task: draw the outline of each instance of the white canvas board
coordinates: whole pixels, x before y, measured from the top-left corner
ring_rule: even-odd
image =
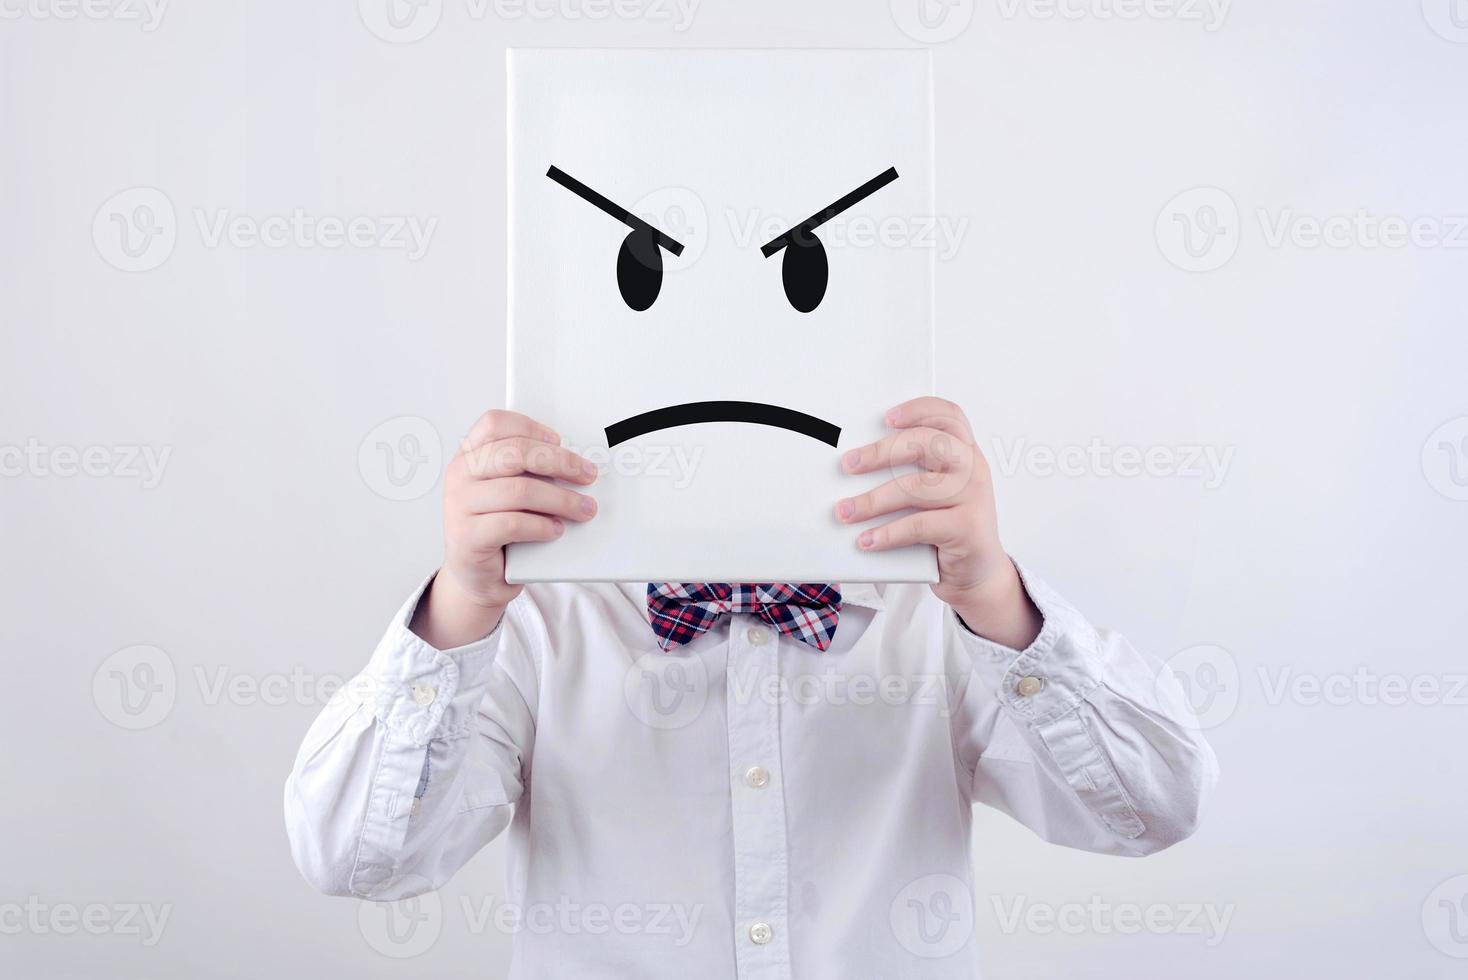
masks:
[[[842,525],[832,513],[837,500],[866,490],[894,474],[845,475],[840,454],[888,434],[881,416],[892,405],[932,391],[932,248],[920,231],[933,220],[930,69],[926,52],[878,50],[519,50],[508,54],[509,406],[555,428],[569,446],[599,463],[598,516],[554,542],[512,546],[508,574],[513,581],[934,581],[937,565],[928,546],[870,555],[856,547],[860,526]]]

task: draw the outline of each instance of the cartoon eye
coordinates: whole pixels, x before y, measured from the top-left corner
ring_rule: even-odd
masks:
[[[785,294],[792,307],[803,313],[809,313],[819,305],[826,292],[829,276],[829,262],[825,248],[819,239],[812,235],[807,234],[794,237],[786,248],[782,263],[782,277]]]
[[[617,266],[617,279],[621,295],[624,301],[632,310],[641,312],[651,307],[659,294],[663,278],[663,258],[654,233],[651,229],[632,230],[624,239],[618,253]]]
[[[827,290],[829,278],[829,261],[825,247],[813,232],[823,224],[898,178],[896,168],[890,168],[761,247],[761,253],[767,258],[781,250],[785,252],[782,262],[782,278],[785,294],[792,307],[800,313],[810,313],[819,306]]]
[[[645,311],[653,305],[661,289],[664,268],[662,250],[666,250],[677,256],[682,254],[684,246],[647,222],[556,167],[551,165],[546,176],[610,216],[632,229],[620,245],[617,261],[617,279],[620,293],[627,306],[637,312]]]

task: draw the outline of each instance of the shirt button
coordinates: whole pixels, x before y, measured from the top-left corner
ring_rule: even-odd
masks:
[[[437,695],[437,691],[435,687],[429,684],[415,683],[411,689],[411,696],[413,701],[420,706],[426,706],[433,703]]]
[[[749,935],[752,942],[759,945],[764,945],[769,943],[773,937],[773,932],[772,928],[768,923],[762,922],[756,922],[749,928]]]
[[[758,789],[763,787],[768,784],[770,776],[767,770],[759,766],[755,766],[747,770],[744,777],[748,786]]]
[[[1030,697],[1040,692],[1043,686],[1043,682],[1040,678],[1033,676],[1026,676],[1019,681],[1016,688],[1018,694],[1024,697]]]
[[[769,630],[760,626],[755,626],[748,629],[746,635],[748,642],[754,645],[759,646],[767,644],[771,637]]]

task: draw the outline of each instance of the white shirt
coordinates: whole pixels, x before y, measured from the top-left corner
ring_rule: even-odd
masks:
[[[1175,677],[1114,633],[1097,630],[1032,574],[1021,573],[1045,621],[1039,638],[1023,653],[977,638],[923,585],[845,586],[838,630],[826,653],[772,631],[753,615],[734,615],[672,653],[662,653],[648,624],[644,585],[531,585],[486,640],[453,650],[436,651],[407,628],[421,589],[401,609],[361,676],[328,705],[308,732],[284,791],[293,855],[303,875],[323,892],[388,900],[439,888],[487,842],[509,827],[509,893],[516,911],[512,978],[685,978],[755,980],[976,977],[970,827],[973,801],[1004,810],[1051,842],[1114,854],[1145,855],[1189,836],[1217,773]]]

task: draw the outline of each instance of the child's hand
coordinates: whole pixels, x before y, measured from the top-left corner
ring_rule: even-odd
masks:
[[[900,474],[863,495],[838,501],[835,515],[845,523],[857,523],[912,507],[920,511],[861,533],[857,543],[863,550],[877,551],[917,544],[937,546],[940,582],[932,587],[938,598],[952,606],[970,629],[994,641],[1016,649],[1027,647],[1039,633],[1042,619],[1024,589],[1017,572],[999,540],[992,484],[988,466],[961,408],[940,398],[923,397],[902,404],[887,412],[886,421],[898,431],[870,445],[848,452],[843,459],[843,469],[857,475],[915,464],[920,471]]]
[[[411,629],[437,649],[450,649],[479,639],[491,632],[508,604],[523,588],[505,581],[504,547],[507,543],[552,540],[564,533],[564,520],[587,521],[597,512],[595,499],[539,478],[551,478],[582,485],[593,483],[598,473],[593,463],[559,445],[560,437],[551,429],[519,413],[493,409],[476,421],[446,471],[444,508],[445,560],[426,598],[420,602]]]

